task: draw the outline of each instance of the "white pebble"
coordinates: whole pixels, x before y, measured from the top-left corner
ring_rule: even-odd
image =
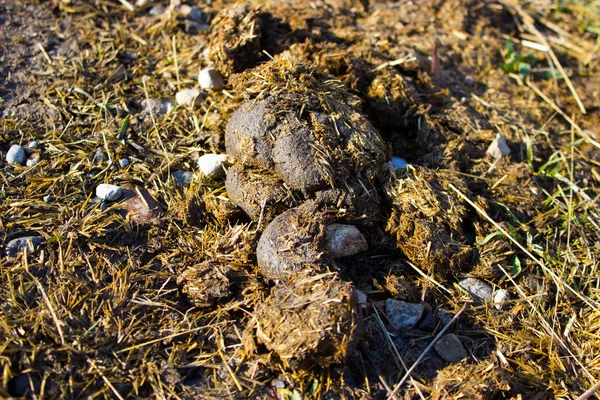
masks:
[[[194,88],[192,89],[186,89],[179,91],[176,95],[176,101],[178,105],[189,106],[197,105],[201,103],[202,97],[199,90]]]
[[[510,300],[510,295],[508,291],[504,289],[499,289],[494,292],[493,300],[495,307],[499,310],[500,310],[507,305],[502,303]]]
[[[27,160],[25,148],[21,146],[16,145],[12,145],[8,151],[6,155],[6,160],[8,164],[16,164],[25,165]]]
[[[212,67],[208,67],[200,71],[198,78],[199,85],[202,89],[219,90],[225,87],[225,83],[221,75]]]
[[[227,159],[227,155],[221,154],[206,154],[198,158],[197,165],[204,176],[211,179],[219,178],[225,175],[224,165]]]
[[[511,151],[507,144],[506,140],[501,134],[497,134],[495,140],[492,142],[486,152],[494,158],[497,159],[510,155]]]
[[[123,158],[119,160],[119,164],[121,168],[125,168],[130,164],[130,160],[127,158]]]
[[[121,196],[122,192],[121,188],[117,186],[108,184],[99,184],[96,189],[96,195],[101,199],[107,201],[114,201],[118,200]]]
[[[335,224],[327,225],[326,232],[326,247],[329,254],[334,258],[348,257],[359,253],[368,249],[368,245],[366,240],[360,231],[354,225]]]

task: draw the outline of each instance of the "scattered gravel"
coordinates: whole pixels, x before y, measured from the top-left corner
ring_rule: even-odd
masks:
[[[200,170],[205,177],[212,179],[222,178],[225,174],[224,165],[227,159],[227,155],[221,154],[206,154],[198,158],[197,165]]]
[[[439,356],[448,362],[452,363],[456,363],[467,357],[468,355],[463,346],[459,338],[454,334],[448,334],[443,336],[435,343],[434,347]]]
[[[492,142],[486,152],[494,158],[497,159],[510,155],[511,151],[507,144],[506,140],[501,134],[497,134],[495,140]]]
[[[29,253],[32,253],[36,251],[40,248],[44,241],[43,237],[37,236],[26,236],[9,241],[5,249],[5,253],[8,258],[15,258],[19,254],[26,251]]]
[[[219,90],[224,89],[225,83],[221,75],[217,72],[215,68],[209,67],[200,71],[198,78],[198,81],[201,88],[207,90]]]
[[[386,313],[390,321],[395,328],[401,331],[411,330],[411,329],[415,328],[422,316],[424,311],[424,307],[422,304],[410,303],[394,299],[386,299]]]
[[[12,145],[8,151],[5,158],[7,163],[13,165],[11,164],[16,164],[25,165],[27,160],[25,148],[21,146],[17,145]]]
[[[171,173],[176,185],[182,186],[184,187],[188,187],[192,181],[194,176],[193,172],[188,171],[178,170]]]
[[[122,193],[122,189],[118,186],[107,184],[99,184],[96,189],[96,195],[101,199],[105,201],[116,201],[121,197]]]
[[[130,164],[130,160],[127,158],[123,158],[119,160],[119,164],[121,168],[125,168]]]
[[[332,224],[326,227],[326,247],[329,254],[334,258],[348,257],[359,253],[368,249],[368,245],[366,240],[360,231],[354,225]]]
[[[484,302],[491,302],[493,298],[493,291],[490,285],[476,278],[466,278],[459,281],[459,286],[465,290],[474,298],[479,301]]]
[[[189,89],[185,89],[180,91],[176,94],[176,104],[184,106],[190,106],[197,105],[201,104],[203,100],[203,96],[201,96],[200,90],[193,88]]]

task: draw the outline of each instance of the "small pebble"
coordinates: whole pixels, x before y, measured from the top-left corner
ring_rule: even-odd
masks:
[[[92,161],[95,164],[97,164],[108,160],[108,157],[106,153],[100,148],[98,149],[97,149],[93,156]]]
[[[47,203],[53,202],[57,199],[53,196],[51,195],[47,195],[43,197],[43,201]]]
[[[158,201],[143,187],[129,183],[122,186],[122,200],[119,209],[120,214],[126,219],[136,224],[140,227],[147,227],[158,224],[162,215],[162,207]]]
[[[152,7],[149,12],[150,15],[154,16],[158,16],[164,14],[166,10],[165,7],[158,5],[153,7]]]
[[[493,291],[490,285],[476,278],[466,278],[459,281],[459,286],[465,290],[474,298],[479,301],[484,302],[488,302],[492,301],[493,295]]]
[[[492,142],[486,152],[494,158],[497,159],[510,155],[511,151],[507,144],[506,140],[501,134],[497,134],[495,140]]]
[[[272,384],[273,387],[277,389],[283,389],[285,388],[285,384],[282,380],[278,379],[274,379],[271,384]]]
[[[500,310],[507,305],[502,303],[507,301],[510,300],[510,295],[508,291],[504,289],[499,289],[495,291],[493,298],[493,302],[495,303],[495,307],[499,310]]]
[[[32,152],[27,160],[26,165],[26,166],[30,167],[35,165],[39,163],[41,160],[41,154],[38,152]]]
[[[130,164],[130,160],[127,158],[123,158],[119,160],[119,164],[121,168],[125,168]]]
[[[142,114],[145,115],[153,114],[153,115],[161,117],[172,112],[174,109],[174,101],[168,98],[162,99],[151,98],[142,100],[141,104],[142,108]]]
[[[21,146],[17,145],[12,145],[8,151],[5,159],[8,164],[16,164],[25,165],[27,160],[25,148]]]
[[[366,309],[368,306],[368,299],[366,294],[362,291],[358,289],[355,289],[354,291],[356,295],[358,304],[364,309]]]
[[[180,5],[177,10],[179,14],[183,17],[193,21],[205,24],[206,22],[206,14],[201,11],[198,7],[192,7],[188,5]]]
[[[434,347],[439,356],[446,361],[451,363],[455,363],[460,361],[468,356],[459,338],[454,334],[448,334],[443,336],[435,343]]]
[[[221,154],[206,154],[198,158],[197,165],[203,175],[210,179],[214,179],[222,177],[225,175],[224,165],[227,159],[227,155]]]
[[[333,258],[338,258],[352,256],[368,249],[368,245],[366,240],[360,231],[354,225],[332,224],[326,227],[326,240],[325,244],[328,252]]]
[[[198,78],[199,85],[202,89],[211,90],[219,90],[224,88],[225,83],[221,75],[212,67],[208,67],[200,71]]]
[[[96,189],[96,196],[105,201],[114,201],[118,200],[121,196],[122,192],[121,188],[117,186],[108,184],[99,184]]]
[[[185,21],[185,32],[191,34],[196,34],[200,32],[204,32],[209,30],[210,28],[208,25],[191,20],[190,21],[189,19]]]
[[[392,157],[391,162],[392,165],[395,170],[400,169],[406,169],[408,164],[406,160],[400,157]]]
[[[7,245],[6,244],[5,253],[8,258],[14,258],[19,254],[25,252],[32,253],[38,250],[42,244],[44,240],[41,236],[28,236],[10,240]]]
[[[27,147],[30,149],[39,149],[40,146],[38,141],[33,141],[29,143]]]
[[[175,171],[170,175],[172,175],[176,185],[182,186],[184,187],[188,187],[192,181],[194,176],[193,172],[178,170],[179,171]]]
[[[203,97],[198,89],[193,88],[191,89],[186,89],[179,91],[176,95],[176,101],[178,105],[188,106],[199,105],[203,101]]]
[[[390,321],[395,328],[402,331],[415,328],[422,316],[424,311],[424,307],[422,304],[410,303],[394,299],[386,299],[386,313]]]

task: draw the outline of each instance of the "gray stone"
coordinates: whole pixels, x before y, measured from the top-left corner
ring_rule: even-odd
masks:
[[[158,117],[161,117],[172,112],[174,109],[174,101],[168,98],[162,99],[150,98],[142,100],[141,104],[142,108],[142,115],[149,115],[151,114]]]
[[[125,168],[130,164],[130,160],[127,158],[123,158],[119,160],[119,164],[121,168]]]
[[[224,80],[221,75],[217,72],[215,68],[209,67],[200,71],[198,78],[198,82],[201,88],[207,90],[220,90],[224,88],[225,84]]]
[[[338,258],[352,256],[368,249],[368,245],[366,240],[360,231],[354,225],[336,224],[332,224],[326,227],[326,239],[325,243],[327,251],[333,258]]]
[[[176,185],[179,185],[184,187],[188,187],[192,181],[194,176],[193,172],[178,170],[171,173]]]
[[[108,157],[106,153],[100,148],[98,148],[94,154],[92,161],[95,164],[97,164],[108,160]]]
[[[211,179],[222,178],[225,174],[224,165],[227,159],[227,155],[221,154],[206,154],[198,158],[197,165],[200,170],[204,176]]]
[[[439,356],[448,362],[452,363],[456,363],[467,357],[468,355],[463,346],[459,338],[454,334],[448,334],[443,336],[435,343],[434,347]]]
[[[422,304],[410,303],[393,299],[386,299],[386,313],[390,321],[395,328],[399,330],[411,330],[417,325],[422,316],[424,311],[424,307]]]
[[[497,159],[510,155],[511,151],[507,144],[506,140],[501,134],[497,134],[495,140],[492,142],[486,152],[494,158]]]
[[[39,149],[40,146],[38,141],[33,141],[29,143],[27,147],[31,149]]]
[[[121,188],[117,186],[108,184],[99,184],[96,189],[96,195],[101,199],[105,201],[114,201],[118,200],[121,196],[122,192]]]
[[[51,195],[47,195],[43,197],[43,201],[48,203],[53,202],[57,199],[53,196]]]
[[[12,145],[8,151],[5,159],[8,164],[16,164],[25,165],[27,160],[25,148],[21,146],[17,145]]]
[[[488,302],[492,301],[493,295],[493,291],[490,285],[476,278],[466,278],[459,281],[459,286],[469,293],[472,297],[479,301],[484,302]]]
[[[507,301],[510,300],[510,295],[508,291],[504,289],[497,289],[494,293],[493,298],[494,306],[499,310],[500,310],[507,305],[502,303]]]
[[[154,6],[150,9],[149,14],[153,16],[157,16],[162,15],[166,11],[165,7],[158,5],[156,6]]]
[[[5,253],[8,258],[15,258],[19,254],[24,252],[31,253],[35,252],[40,248],[44,241],[43,237],[37,236],[26,236],[9,241],[5,249]]]

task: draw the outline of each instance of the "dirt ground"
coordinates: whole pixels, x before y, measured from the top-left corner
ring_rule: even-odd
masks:
[[[459,399],[575,399],[600,381],[600,282],[597,256],[600,252],[600,136],[600,17],[594,2],[414,0],[160,1],[75,0],[31,1],[0,0],[0,244],[4,247],[0,264],[0,396],[38,398]],[[177,91],[198,87],[198,72],[210,64],[225,78],[225,89],[203,91],[196,106],[171,105]],[[199,155],[227,152],[226,175],[208,179],[196,170]],[[402,329],[390,310],[390,301],[404,301],[420,312],[415,323]],[[464,278],[476,278],[496,294],[507,293],[496,305],[464,290]],[[5,157],[12,145],[26,146],[34,140],[40,145],[28,149],[28,158],[40,157],[34,165],[9,165]],[[94,191],[101,182],[123,186],[125,195],[115,204],[98,201]],[[432,344],[451,332],[465,352],[456,361]],[[32,235],[44,238],[36,250],[12,255],[10,241]],[[511,152],[497,159],[486,151],[500,133]],[[356,236],[345,247],[331,238],[342,231]],[[176,171],[195,172],[188,186],[176,181]],[[401,157],[409,165],[395,169],[391,157]]]

